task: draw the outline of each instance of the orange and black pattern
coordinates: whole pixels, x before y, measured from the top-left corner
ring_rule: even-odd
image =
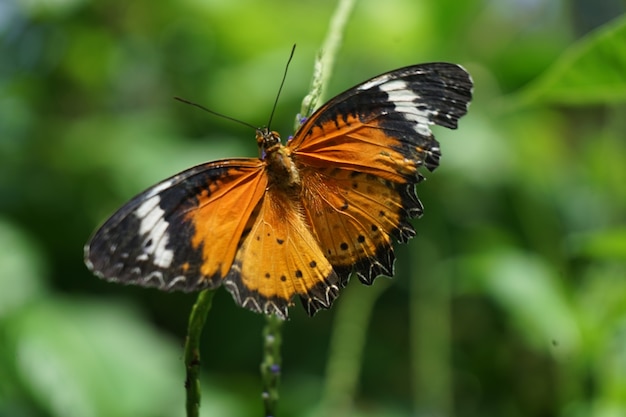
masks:
[[[85,247],[85,263],[99,277],[111,281],[170,290],[194,291],[224,285],[238,304],[253,311],[286,317],[294,296],[298,296],[309,314],[330,306],[353,272],[364,284],[371,284],[378,275],[393,276],[393,241],[405,242],[416,234],[409,220],[421,216],[423,208],[414,190],[423,177],[418,170],[423,166],[432,171],[438,166],[441,151],[429,127],[434,124],[454,129],[467,108],[472,96],[472,80],[464,69],[454,64],[431,63],[407,67],[380,75],[352,88],[330,100],[305,121],[290,141],[283,145],[278,134],[267,129],[257,129],[260,159],[234,159],[217,161],[197,166],[161,182],[135,197],[105,222]]]

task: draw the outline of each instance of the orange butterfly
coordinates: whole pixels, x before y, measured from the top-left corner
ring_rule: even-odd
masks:
[[[440,150],[429,126],[435,124],[454,129],[459,118],[465,114],[472,95],[472,79],[462,67],[448,63],[429,63],[402,68],[380,75],[350,89],[330,100],[303,123],[290,141],[284,146],[278,134],[266,128],[257,129],[256,138],[261,156],[257,159],[246,158],[220,160],[196,166],[167,179],[139,194],[108,219],[85,247],[85,263],[96,275],[110,281],[169,290],[193,291],[225,285],[238,304],[256,312],[287,317],[293,296],[297,294],[310,316],[321,308],[329,308],[353,271],[363,283],[370,285],[378,275],[392,276],[394,257],[391,238],[404,243],[416,234],[408,220],[422,214],[422,206],[415,192],[415,185],[423,178],[417,170],[423,165],[432,172],[439,164]]]

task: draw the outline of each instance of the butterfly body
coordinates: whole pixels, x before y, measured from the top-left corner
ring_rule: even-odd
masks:
[[[265,170],[269,178],[271,187],[278,187],[287,190],[297,191],[297,188],[301,185],[299,171],[294,162],[292,156],[290,149],[283,145],[277,132],[271,132],[266,129],[257,129],[257,143],[259,143],[261,158],[265,161],[266,165]]]
[[[260,157],[221,160],[196,166],[161,182],[138,195],[114,214],[95,234],[85,249],[86,264],[95,274],[107,280],[171,290],[193,291],[225,285],[238,304],[254,311],[286,317],[294,296],[298,295],[309,315],[330,306],[353,272],[364,284],[371,284],[378,275],[393,275],[393,240],[405,242],[416,234],[409,220],[422,214],[422,206],[415,192],[415,185],[423,179],[418,171],[421,165],[432,171],[439,165],[440,149],[429,128],[433,123],[456,129],[458,119],[465,114],[471,97],[472,83],[466,71],[454,64],[432,63],[402,68],[373,78],[333,98],[305,121],[287,144],[283,145],[277,132],[258,128],[256,136]]]

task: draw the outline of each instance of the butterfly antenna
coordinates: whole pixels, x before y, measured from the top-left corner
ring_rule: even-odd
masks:
[[[295,51],[296,46],[295,43],[292,47],[292,49],[286,65],[285,66],[284,73],[275,99],[269,119],[267,126],[269,130],[273,119],[273,118],[277,105],[283,86],[285,82],[289,66],[292,59]]]
[[[197,103],[178,97],[174,97],[174,99],[186,104],[196,107],[209,113],[214,115],[240,124],[251,128],[257,130],[258,128],[253,125],[237,119],[217,112],[207,108]]]

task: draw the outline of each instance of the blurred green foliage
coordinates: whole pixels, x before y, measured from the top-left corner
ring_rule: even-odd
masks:
[[[437,130],[444,154],[441,168],[418,188],[426,209],[424,218],[415,222],[419,237],[397,249],[396,277],[390,283],[381,278],[369,289],[353,281],[331,310],[310,319],[297,307],[284,327],[280,415],[573,417],[625,415],[626,407],[626,58],[624,4],[607,0],[540,1],[361,0],[354,10],[328,91],[332,95],[383,71],[420,62],[443,60],[462,63],[475,77],[475,100],[457,132]],[[195,297],[107,284],[90,275],[82,263],[82,246],[98,223],[134,194],[157,181],[194,164],[222,157],[256,155],[252,131],[171,100],[178,95],[259,126],[266,122],[291,44],[298,45],[273,126],[286,136],[310,82],[314,57],[325,35],[334,1],[163,1],[10,0],[0,3],[0,416],[172,416],[184,414],[182,347],[188,314]],[[236,307],[226,292],[219,290],[203,338],[202,416],[258,415],[261,411],[259,367],[263,318]],[[356,378],[344,397],[332,390],[340,377]],[[372,315],[360,316],[359,308],[376,301]],[[378,291],[359,304],[366,291]]]

